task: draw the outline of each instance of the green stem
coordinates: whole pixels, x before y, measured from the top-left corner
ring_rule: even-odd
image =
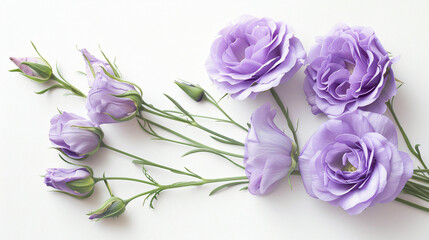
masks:
[[[244,146],[244,143],[238,141],[234,139],[230,138],[218,133],[211,130],[201,125],[194,121],[194,122],[191,123],[191,125],[196,127],[200,129],[216,136],[224,139],[230,142],[235,145],[242,146]],[[194,124],[196,125],[193,125]]]
[[[165,111],[157,108],[150,104],[144,103],[142,104],[148,108],[143,108],[143,111],[168,119],[186,123],[191,126],[198,128],[211,134],[224,139],[234,145],[244,146],[244,143],[243,143],[231,138],[224,135],[216,132],[203,126],[197,122],[196,121],[192,121],[185,119],[182,118],[169,113],[168,111]],[[150,108],[154,110],[154,111],[147,109]]]
[[[406,200],[400,198],[396,198],[395,200],[402,203],[415,208],[428,212],[429,212],[429,208],[424,207],[419,205]]]
[[[394,110],[391,100],[390,100],[386,102],[386,104],[394,119],[400,131],[407,146],[409,150],[420,162],[425,169],[427,169],[427,167],[422,158],[420,152],[416,151],[413,147],[408,137],[399,121],[399,120]]]
[[[217,178],[219,179],[202,179],[199,181],[179,182],[168,185],[160,185],[156,188],[152,190],[141,193],[134,196],[124,201],[127,203],[137,198],[151,193],[163,191],[169,189],[186,187],[193,186],[198,186],[213,183],[224,182],[241,180],[245,180],[249,179],[245,176],[241,176],[242,177]]]
[[[246,132],[248,132],[248,129],[245,127],[241,125],[232,119],[220,106],[214,99],[211,95],[206,92],[204,93],[208,96],[208,101],[214,106],[221,112],[223,113],[226,118],[228,118],[230,123],[240,128]]]
[[[140,117],[142,116],[137,116],[137,118],[138,118],[149,123],[150,124],[162,129],[173,134],[174,135],[187,141],[191,143],[194,147],[207,149],[212,151],[215,152],[226,155],[239,158],[244,158],[244,156],[239,154],[232,153],[217,149],[216,149],[200,143],[175,131],[169,128],[150,120],[146,118]]]
[[[282,112],[287,122],[287,124],[289,128],[293,135],[294,140],[296,147],[295,155],[295,159],[298,159],[300,153],[300,149],[298,140],[297,135],[297,131],[294,127],[289,115],[288,109],[286,108],[278,95],[274,89],[275,88],[271,88],[271,90],[270,90],[272,95]]]
[[[414,184],[411,182],[407,182],[405,186],[405,188],[412,191],[413,193],[412,195],[418,196],[422,196],[427,199],[429,199],[429,196],[427,192],[426,193],[424,189],[419,188],[420,186],[420,184]]]
[[[200,179],[200,177],[194,174],[186,172],[176,169],[172,168],[162,165],[155,163],[145,159],[139,157],[121,150],[117,149],[102,142],[100,147],[104,147],[111,150],[127,156],[134,159],[141,160],[141,162],[143,165],[147,165],[156,167],[167,170],[171,171],[171,172],[183,175],[185,175],[193,177]]]
[[[77,88],[68,82],[60,79],[53,74],[52,73],[51,79],[57,82],[63,86],[64,88],[68,89],[74,93],[76,95],[84,98],[88,97]]]
[[[230,120],[227,120],[219,118],[207,116],[191,114],[192,117],[197,118],[201,118],[213,120],[219,122],[231,123]],[[165,112],[169,113],[173,113],[183,115],[183,113],[179,111],[169,110],[165,110]]]
[[[425,177],[424,177],[417,175],[414,174],[411,178],[411,179],[427,183],[429,183],[429,178]]]
[[[146,184],[154,186],[158,186],[158,185],[152,182],[142,180],[138,179],[122,177],[109,177],[95,178],[94,176],[94,180],[96,183],[100,181],[107,180],[117,180],[132,181]]]

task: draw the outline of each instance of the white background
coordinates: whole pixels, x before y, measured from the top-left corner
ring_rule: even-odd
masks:
[[[61,89],[41,96],[32,93],[45,87],[6,70],[14,68],[8,56],[35,56],[29,40],[36,44],[42,54],[54,65],[56,61],[67,79],[84,91],[88,90],[85,77],[75,72],[84,69],[84,63],[76,47],[85,47],[99,57],[98,44],[111,58],[115,56],[125,79],[135,82],[143,88],[145,100],[165,108],[173,108],[161,93],[167,93],[174,97],[192,112],[220,116],[209,104],[197,104],[189,100],[172,82],[178,78],[198,83],[218,97],[222,96],[209,82],[204,66],[212,42],[221,28],[244,14],[270,18],[290,23],[308,51],[314,42],[315,37],[326,34],[337,22],[373,27],[386,49],[402,59],[394,65],[395,76],[406,83],[397,94],[396,110],[413,143],[422,143],[423,158],[429,159],[428,71],[429,37],[429,1],[285,1],[234,1],[228,0],[196,1],[1,1],[0,18],[1,45],[0,141],[1,159],[0,188],[0,234],[6,239],[282,239],[422,239],[427,230],[429,214],[395,202],[374,207],[357,216],[350,216],[341,209],[307,196],[299,177],[292,178],[293,191],[284,180],[271,195],[260,198],[234,187],[209,198],[208,194],[214,185],[163,192],[155,204],[155,210],[141,206],[141,199],[129,204],[125,213],[118,218],[94,222],[87,219],[86,213],[97,208],[108,196],[104,186],[98,184],[92,198],[79,200],[50,191],[43,183],[42,175],[47,167],[68,167],[50,147],[48,138],[49,120],[59,109],[85,115],[84,99],[65,95]],[[244,175],[242,171],[223,160],[208,154],[179,157],[190,148],[152,140],[139,129],[135,120],[126,123],[104,126],[105,142],[151,160],[180,168],[186,166],[205,177],[223,177]],[[299,139],[302,145],[326,118],[312,115],[302,90],[304,74],[302,68],[291,81],[278,87],[277,91],[290,109],[293,119],[300,119]],[[129,176],[143,178],[140,169],[123,156],[104,149],[84,162],[95,168],[96,176],[100,176],[105,171],[108,176]],[[259,95],[255,100],[235,101],[229,98],[221,103],[239,122],[246,123],[254,110],[265,102],[274,102],[268,93]],[[111,182],[114,193],[124,199],[147,189],[140,184]],[[218,147],[223,146],[209,141],[204,133],[190,127],[164,122],[176,129]],[[245,133],[224,124],[206,124],[243,141]],[[183,180],[159,169],[150,169],[161,183]],[[282,128],[287,128],[280,114],[275,120]],[[401,140],[400,148],[405,151],[405,146]],[[239,148],[230,151],[243,151]]]

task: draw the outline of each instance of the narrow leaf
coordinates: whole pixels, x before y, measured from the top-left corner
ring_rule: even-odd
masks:
[[[37,94],[43,94],[53,89],[58,88],[62,88],[64,87],[59,84],[54,84],[56,85],[53,85],[41,91],[35,92]]]
[[[211,135],[210,137],[215,140],[222,143],[227,144],[241,146],[243,145],[241,143],[237,143],[226,140],[223,139],[218,137],[214,136]]]
[[[168,95],[166,94],[164,94],[177,108],[187,116],[193,121],[195,121],[191,114],[184,109],[180,104]]]
[[[242,184],[245,184],[249,182],[247,181],[243,181],[239,182],[234,182],[225,184],[220,186],[216,188],[210,192],[209,196],[211,196],[220,191],[226,188]]]

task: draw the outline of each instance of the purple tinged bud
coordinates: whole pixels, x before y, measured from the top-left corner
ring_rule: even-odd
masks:
[[[93,178],[92,173],[86,168],[67,169],[59,168],[49,168],[44,178],[44,181],[46,185],[54,188],[62,192],[78,198],[84,198],[89,197],[92,193],[95,182]]]
[[[95,220],[97,221],[105,218],[118,216],[122,214],[125,210],[126,204],[123,200],[117,197],[111,197],[98,209],[94,211],[87,214],[88,215],[90,215],[89,219],[91,220]]]
[[[43,59],[35,57],[26,57],[20,58],[10,57],[10,59],[19,69],[18,71],[22,72],[24,74],[28,77],[39,80],[45,81],[49,80],[52,74],[52,69]]]

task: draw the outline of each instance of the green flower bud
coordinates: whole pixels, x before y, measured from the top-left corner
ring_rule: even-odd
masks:
[[[181,82],[175,81],[176,84],[190,97],[197,102],[200,102],[203,98],[205,94],[205,90],[198,86],[184,82]]]
[[[100,220],[104,218],[119,216],[121,214],[125,211],[126,203],[121,199],[117,197],[111,197],[98,209],[94,211],[87,214],[88,215],[90,215],[89,219],[94,220]]]

